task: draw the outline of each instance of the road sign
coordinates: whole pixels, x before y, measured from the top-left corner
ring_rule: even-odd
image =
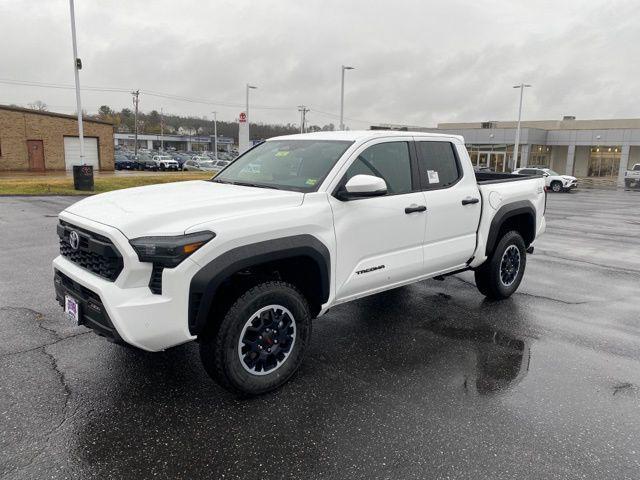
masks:
[[[241,123],[245,123],[247,119],[246,114],[245,112],[241,112],[239,115],[239,122]]]

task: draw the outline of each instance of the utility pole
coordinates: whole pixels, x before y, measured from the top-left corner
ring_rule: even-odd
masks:
[[[301,112],[300,134],[305,132],[306,114],[306,113],[310,111],[305,105],[301,105],[299,106],[298,107],[298,111]]]
[[[514,170],[518,168],[518,158],[520,138],[521,120],[522,107],[523,99],[523,95],[524,89],[532,86],[532,85],[521,83],[512,87],[520,89],[519,109],[515,140],[513,157],[514,159]]]
[[[164,143],[163,134],[164,130],[163,128],[164,126],[163,109],[162,107],[160,112],[161,118],[160,124],[161,130],[161,151],[165,152],[164,151]]]
[[[138,146],[138,114],[139,94],[139,90],[131,92],[133,96],[133,103],[135,108],[134,111],[134,155],[137,156]]]
[[[83,122],[80,89],[79,71],[82,67],[82,63],[77,53],[76,31],[75,26],[74,0],[70,0],[70,15],[71,19],[72,41],[74,67],[75,81],[77,112],[80,149],[80,164],[84,165],[84,145]]]
[[[215,158],[217,161],[218,157],[218,148],[217,141],[218,143],[217,134],[217,111],[213,111],[212,113],[214,116],[214,152]]]
[[[343,131],[345,127],[344,124],[344,86],[345,70],[353,70],[354,67],[342,65],[341,68],[341,92],[340,115],[340,124],[339,129]]]

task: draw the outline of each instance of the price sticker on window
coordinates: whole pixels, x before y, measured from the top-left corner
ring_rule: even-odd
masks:
[[[428,182],[431,184],[435,183],[439,183],[439,176],[437,171],[431,170],[429,170],[427,171],[428,175]]]

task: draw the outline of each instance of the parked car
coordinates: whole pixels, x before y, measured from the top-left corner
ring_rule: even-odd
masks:
[[[130,159],[125,155],[121,153],[116,153],[114,160],[114,168],[117,170],[136,170],[136,162]]]
[[[183,168],[184,163],[188,160],[192,158],[191,157],[185,154],[175,154],[171,157],[177,162],[178,162],[179,168],[181,171]]]
[[[626,170],[624,179],[626,188],[636,188],[640,187],[640,163],[638,163],[633,166],[631,170]]]
[[[133,155],[132,159],[136,164],[136,169],[141,170],[152,170],[154,171],[158,169],[158,167],[156,163],[150,155],[146,153],[138,153],[138,155]]]
[[[215,167],[214,162],[210,160],[203,160],[199,161],[192,159],[185,161],[183,168],[184,171],[206,171],[215,172],[221,170]]]
[[[513,171],[514,174],[525,175],[541,175],[544,179],[546,188],[550,189],[554,192],[569,191],[576,188],[578,186],[576,177],[566,175],[562,175],[548,168],[532,167],[524,167],[526,168],[517,169]]]
[[[148,351],[160,351],[197,338],[204,368],[216,381],[233,392],[256,396],[283,385],[297,370],[310,343],[311,321],[335,305],[429,278],[440,278],[467,270],[474,271],[477,288],[486,298],[506,299],[518,289],[536,238],[545,231],[545,183],[542,177],[496,173],[475,173],[461,136],[415,132],[341,131],[274,137],[245,153],[213,179],[155,185],[94,195],[68,206],[59,216],[58,232],[61,254],[53,262],[56,297],[71,323],[84,325],[117,342],[123,342]],[[250,165],[259,165],[258,174],[246,169]]]
[[[162,171],[169,170],[173,170],[177,171],[179,168],[179,163],[170,156],[166,155],[156,155],[152,157],[152,158],[156,165],[158,169]]]
[[[494,171],[491,167],[483,166],[474,166],[474,171],[479,172],[489,173],[493,173]]]

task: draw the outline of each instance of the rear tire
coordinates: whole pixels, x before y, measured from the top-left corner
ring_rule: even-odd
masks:
[[[215,331],[200,342],[200,354],[203,365],[209,376],[226,389],[234,393],[250,396],[263,394],[281,386],[289,380],[299,367],[311,336],[311,315],[307,300],[293,285],[279,281],[269,281],[250,288],[235,301],[225,314]]]
[[[496,300],[505,299],[511,296],[517,289],[523,277],[526,265],[526,247],[521,235],[516,231],[509,231],[499,240],[491,256],[475,272],[475,280],[478,290],[488,298]]]

